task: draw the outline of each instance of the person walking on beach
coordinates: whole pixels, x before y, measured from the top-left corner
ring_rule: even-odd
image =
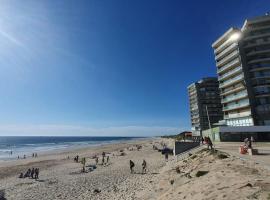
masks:
[[[165,156],[166,163],[168,160],[168,153],[166,151]]]
[[[130,169],[131,173],[134,173],[133,169],[135,165],[133,161],[131,159],[130,161]]]
[[[143,160],[142,167],[142,174],[145,173],[146,173],[146,165],[147,165],[145,160]]]
[[[207,137],[207,146],[208,150],[210,146],[211,151],[213,148],[213,144],[210,138],[211,137]]]
[[[109,156],[107,156],[107,165],[109,162]]]
[[[32,168],[31,173],[31,178],[34,179],[35,170],[36,169]]]
[[[39,168],[36,168],[35,171],[35,180],[39,179]]]
[[[97,155],[95,159],[96,165],[98,165],[98,159]]]
[[[102,165],[104,165],[105,159],[103,155],[102,160]]]

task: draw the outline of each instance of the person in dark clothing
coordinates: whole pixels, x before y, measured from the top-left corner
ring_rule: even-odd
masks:
[[[212,151],[213,147],[213,144],[210,138],[211,137],[207,137],[207,142],[208,140],[207,144],[208,150],[209,148],[209,146]]]
[[[98,164],[98,160],[99,160],[97,156],[96,156],[95,160],[97,166]]]
[[[131,173],[134,173],[133,169],[135,165],[133,161],[131,159],[130,161],[130,169]]]
[[[36,180],[39,179],[39,168],[36,168],[35,171],[35,178]]]
[[[168,160],[168,153],[166,151],[165,156],[166,163]]]
[[[109,156],[107,156],[107,163],[109,163]]]
[[[24,177],[23,173],[20,173],[19,178],[24,178]]]
[[[31,173],[31,178],[34,179],[35,170],[36,169],[32,168]]]
[[[143,160],[142,167],[142,174],[145,173],[146,173],[146,165],[147,165],[145,160]]]
[[[26,173],[25,172],[24,178],[29,177],[30,177],[31,173],[31,169],[29,168]]]

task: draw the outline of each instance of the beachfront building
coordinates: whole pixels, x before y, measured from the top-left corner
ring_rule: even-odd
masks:
[[[216,123],[222,119],[223,115],[222,111],[218,86],[218,82],[217,78],[213,77],[204,78],[197,82],[191,84],[188,87],[189,102],[190,108],[191,122],[193,135],[197,136],[201,135],[201,131],[211,128],[215,122]]]
[[[228,126],[220,128],[224,134],[218,137],[228,140],[234,140],[244,134],[248,134],[253,136],[259,140],[270,140],[270,16],[268,15],[248,19],[246,20],[242,28],[231,28],[226,32],[212,44],[214,51],[216,63],[222,107],[224,114],[222,124]],[[235,129],[229,127],[240,127]]]
[[[225,124],[229,126],[242,126],[265,125],[270,125],[270,18],[269,14],[264,16],[258,17],[246,20],[242,28],[231,28],[215,41],[212,46],[214,49],[221,99],[224,115]]]

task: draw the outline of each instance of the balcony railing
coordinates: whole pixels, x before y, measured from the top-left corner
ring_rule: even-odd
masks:
[[[232,44],[225,49],[225,50],[218,54],[215,58],[216,60],[219,59],[225,55],[236,47],[238,46],[236,45],[238,44],[234,43]]]
[[[219,76],[219,81],[225,79],[223,78],[229,77],[234,74],[241,71],[242,69],[242,67],[240,66],[238,67],[237,67],[234,69],[223,74],[224,75]]]
[[[217,70],[218,73],[221,73],[226,70],[238,64],[239,66],[240,62],[240,60],[241,59],[237,58],[233,60],[228,63],[222,67]]]
[[[239,55],[239,54],[238,50],[236,50],[234,51],[227,56],[223,58],[223,59],[218,62],[217,63],[216,65],[220,67],[222,65],[227,62],[229,61],[227,60],[229,60]]]
[[[234,83],[239,81],[243,79],[244,78],[243,74],[241,74],[233,78],[223,82],[224,83],[220,83],[219,87],[222,88]]]
[[[238,99],[246,97],[248,95],[246,90],[244,91],[242,91],[236,95],[230,95],[223,99],[222,100],[221,102],[224,103],[231,102],[229,101],[234,101]]]
[[[224,42],[224,43],[214,50],[215,53],[217,53],[221,51],[227,47],[231,44],[231,41],[228,40]]]
[[[225,115],[224,118],[225,119],[237,118],[251,116],[251,111],[246,111],[244,112],[231,114]]]
[[[226,88],[226,90],[222,91],[220,94],[220,95],[225,96],[235,92],[237,92],[241,90],[245,89],[244,85],[239,86],[230,88]]]
[[[242,108],[250,105],[248,100],[246,101],[241,103],[228,105],[223,107],[223,111],[226,111],[236,109]]]

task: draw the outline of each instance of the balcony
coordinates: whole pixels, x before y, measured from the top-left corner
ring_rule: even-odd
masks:
[[[242,71],[242,67],[240,66],[238,67],[237,67],[234,69],[225,73],[220,76],[219,77],[219,81],[224,80],[226,78],[228,78],[237,73]]]
[[[225,56],[232,51],[236,49],[237,45],[238,44],[234,43],[232,44],[223,51],[217,55],[216,56],[215,58],[216,60],[221,58]]]
[[[248,41],[249,40],[261,38],[265,37],[270,36],[270,33],[267,33],[263,34],[257,34],[252,36],[248,36],[243,39],[244,41]]]
[[[224,71],[232,68],[237,65],[240,65],[240,60],[241,59],[237,58],[233,60],[228,63],[222,67],[217,70],[218,73],[222,73]]]
[[[226,103],[237,100],[247,97],[248,95],[246,90],[240,92],[236,95],[230,95],[225,98],[221,100],[221,103]]]
[[[245,75],[241,74],[233,78],[226,81],[224,81],[224,82],[219,84],[219,88],[223,88],[236,83],[242,80],[243,80],[244,76]]]
[[[246,100],[242,101],[242,103],[233,104],[229,105],[223,107],[223,111],[225,112],[226,111],[238,109],[242,108],[247,107],[250,105],[248,99],[244,99]]]
[[[223,58],[223,59],[216,63],[217,66],[219,67],[223,65],[225,63],[234,58],[238,56],[239,54],[238,50],[236,50],[234,51],[227,56]]]
[[[226,96],[233,93],[238,92],[242,90],[245,90],[246,89],[244,85],[242,84],[240,85],[238,85],[234,87],[228,88],[226,88],[224,92],[223,90],[220,94],[222,96]]]
[[[256,58],[258,59],[254,59],[248,62],[248,64],[258,63],[259,62],[263,62],[270,61],[270,58]]]
[[[224,43],[214,50],[214,53],[217,54],[228,47],[231,43],[232,45],[231,41],[228,40],[224,42]]]
[[[237,113],[229,114],[224,116],[224,119],[241,118],[244,117],[251,116],[251,111],[244,111],[246,112]]]

